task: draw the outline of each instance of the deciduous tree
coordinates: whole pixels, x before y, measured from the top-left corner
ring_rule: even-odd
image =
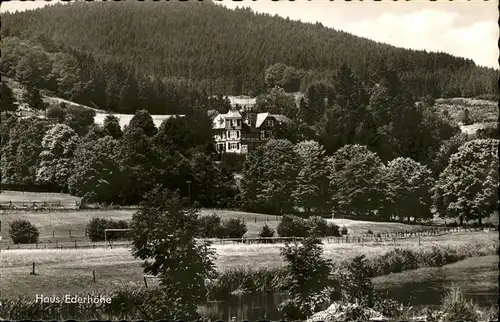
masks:
[[[152,137],[153,136],[157,133],[158,129],[157,129],[151,116],[148,111],[144,110],[138,110],[132,118],[128,125],[128,128],[141,128],[148,137]]]
[[[488,216],[493,212],[498,209],[499,162],[498,155],[498,140],[488,139],[478,139],[466,143],[457,150],[459,151],[451,156],[448,166],[440,175],[434,190],[434,203],[441,217],[447,217],[458,218],[462,224],[464,220],[470,220],[477,219],[480,224],[482,219]]]
[[[64,123],[72,128],[76,132],[81,136],[84,136],[89,130],[90,126],[94,124],[94,118],[96,114],[95,111],[84,107],[71,105],[67,108],[66,117]]]
[[[425,219],[431,219],[432,195],[431,191],[434,184],[431,171],[425,166],[409,158],[405,158],[399,157],[389,162],[384,171],[386,183],[386,197],[388,201],[388,206],[384,211],[387,215],[391,214],[403,218],[408,218],[412,217],[416,220]]]
[[[348,215],[373,215],[375,211],[382,212],[385,201],[383,191],[384,184],[383,177],[383,170],[384,166],[377,154],[369,150],[366,146],[356,145],[347,145],[336,151],[333,156],[329,158],[329,169],[330,189],[332,192],[332,201],[334,213]]]
[[[37,88],[33,87],[28,87],[23,97],[25,103],[32,109],[36,111],[43,110],[45,110],[47,106],[42,99],[40,92]]]
[[[77,133],[68,126],[63,124],[57,124],[50,129],[49,129],[43,138],[42,145],[42,150],[39,159],[40,161],[38,167],[36,178],[38,182],[47,183],[54,183],[64,189],[67,185],[67,181],[71,173],[73,153],[78,144],[79,138]]]
[[[1,81],[1,99],[0,103],[2,112],[6,111],[8,112],[12,112],[17,110],[17,103],[15,102],[12,90],[7,84],[4,80],[2,83]]]
[[[79,145],[74,154],[72,171],[68,181],[69,191],[73,194],[82,197],[88,201],[94,202],[115,203],[119,203],[118,195],[121,189],[121,184],[126,175],[120,172],[117,161],[115,157],[115,152],[118,142],[109,136],[94,140],[86,139]]]
[[[117,117],[113,115],[107,115],[104,120],[103,125],[103,130],[105,135],[109,135],[110,136],[114,139],[119,140],[123,135],[123,134],[119,121]]]
[[[133,215],[131,227],[132,228],[133,244],[132,253],[134,257],[143,260],[144,273],[159,277],[161,285],[157,306],[150,317],[154,319],[183,320],[195,320],[198,316],[196,312],[198,306],[206,301],[207,291],[205,282],[206,278],[215,278],[215,266],[214,262],[215,254],[206,241],[200,243],[195,240],[198,232],[198,214],[196,209],[184,208],[178,196],[172,193],[154,189],[147,195],[143,205],[143,209]]]
[[[327,162],[325,152],[321,146],[316,141],[304,141],[295,145],[294,150],[297,156],[298,170],[295,189],[292,194],[296,206],[303,208],[306,214],[313,212],[322,213],[328,211],[330,198],[329,191],[329,184],[327,166]]]
[[[133,126],[126,129],[123,137],[120,141],[116,149],[116,153],[115,157],[118,163],[119,167],[121,173],[127,174],[122,185],[122,191],[121,193],[123,201],[129,204],[136,204],[141,200],[143,195],[154,187],[156,180],[156,173],[154,165],[154,156],[149,139],[144,132],[142,128]]]
[[[2,181],[6,183],[23,184],[33,184],[36,179],[36,175],[38,167],[39,157],[42,150],[42,140],[46,132],[48,123],[45,120],[34,117],[18,119],[9,132],[8,141],[3,147],[1,160],[2,164]]]
[[[293,202],[292,193],[295,189],[295,179],[297,175],[298,168],[296,163],[297,157],[292,143],[285,140],[271,140],[263,146],[262,164],[263,168],[261,168],[262,187],[257,194],[257,199],[268,205],[272,209],[281,214],[293,212]]]

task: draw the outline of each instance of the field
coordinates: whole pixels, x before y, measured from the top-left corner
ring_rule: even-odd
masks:
[[[27,205],[34,203],[32,202],[39,203],[58,203],[60,202],[63,206],[67,206],[74,209],[75,203],[80,203],[81,198],[67,194],[59,193],[46,193],[14,191],[10,191],[2,190],[0,193],[0,204],[5,205],[11,202],[14,204],[19,205],[19,203],[24,203]]]
[[[81,211],[51,212],[17,212],[0,214],[0,218],[2,221],[2,235],[4,242],[9,238],[9,228],[8,223],[17,219],[23,219],[28,220],[38,228],[40,232],[40,242],[60,242],[76,240],[81,241],[89,241],[85,235],[86,225],[93,217],[99,217],[118,220],[122,219],[127,220],[131,219],[134,210],[83,210]]]
[[[7,297],[22,295],[32,296],[38,293],[52,294],[71,293],[79,291],[103,291],[122,285],[138,285],[143,283],[143,275],[140,260],[133,259],[128,248],[106,249],[101,248],[82,250],[10,250],[1,252],[2,274],[0,285],[2,296]],[[452,235],[422,238],[421,245],[414,239],[382,244],[324,244],[324,256],[335,261],[340,261],[348,259],[362,253],[370,257],[382,254],[396,247],[414,248],[425,248],[437,245],[453,245],[458,246],[480,244],[497,244],[498,236],[496,231],[488,233],[460,233]],[[280,256],[280,250],[283,245],[275,244],[271,245],[214,245],[217,255],[216,264],[219,270],[241,267],[256,269],[282,266],[283,262]],[[36,263],[36,275],[30,275],[33,261]],[[92,279],[92,269],[96,271],[96,283]]]
[[[1,231],[4,243],[9,241],[8,224],[12,221],[18,219],[23,219],[28,220],[36,226],[40,232],[40,242],[48,242],[89,241],[85,235],[86,225],[92,218],[97,217],[119,220],[131,220],[133,214],[136,210],[81,210],[77,211],[35,212],[11,212],[5,211],[0,214],[0,219],[2,223]],[[202,209],[200,215],[205,215],[216,214],[224,220],[231,218],[240,218],[244,220],[248,230],[245,236],[249,238],[258,236],[262,228],[265,224],[276,231],[279,221],[279,217],[270,215],[235,211],[224,210]],[[372,230],[374,234],[386,232],[397,232],[418,230],[426,227],[419,225],[411,225],[394,222],[373,222],[357,220],[341,219],[327,219],[341,227],[344,226],[348,229],[348,234],[352,236],[366,233],[367,230]],[[31,195],[27,195],[24,200],[43,200],[43,196],[50,194]],[[65,198],[71,199],[66,194],[59,197],[62,201]]]
[[[436,99],[436,107],[440,110],[447,113],[453,121],[459,124],[462,132],[471,135],[476,133],[480,129],[492,127],[495,127],[498,121],[498,111],[497,102],[485,100],[468,98],[451,98],[447,99]],[[472,124],[466,125],[462,123],[465,108],[469,110],[469,114]]]
[[[446,111],[453,120],[458,123],[462,122],[463,112],[466,108],[469,110],[469,115],[473,123],[479,123],[498,122],[498,111],[497,102],[485,100],[468,98],[450,98],[448,99],[436,99],[435,103],[437,108],[442,111]]]

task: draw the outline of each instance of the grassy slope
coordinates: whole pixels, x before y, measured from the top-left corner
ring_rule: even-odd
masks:
[[[465,133],[470,134],[476,133],[477,129],[495,126],[498,121],[498,109],[497,102],[478,99],[466,98],[452,98],[448,99],[436,99],[436,106],[439,110],[447,112],[452,120],[460,125],[461,130]],[[469,115],[473,123],[469,125],[463,125],[462,123],[464,110],[467,108],[469,111]]]
[[[485,100],[469,98],[441,98],[436,100],[436,107],[442,111],[447,111],[454,122],[461,124],[460,128],[464,133],[471,134],[475,133],[478,129],[493,126],[498,122],[498,110],[496,102]],[[48,96],[42,94],[44,100],[49,106],[54,105],[58,105],[63,102],[70,106],[79,106],[95,110],[97,114],[94,120],[96,124],[102,125],[107,112],[101,110],[79,104],[56,97]],[[18,82],[12,79],[4,77],[9,86],[13,89],[14,95],[17,101],[22,101],[22,97],[25,90],[24,86]],[[234,104],[241,104],[254,103],[255,98],[250,98],[234,96],[229,96],[230,101]],[[469,108],[470,116],[474,124],[466,125],[461,125],[464,108]],[[130,121],[132,115],[115,113],[114,114],[119,120],[122,127]],[[155,124],[157,127],[169,116],[162,115],[152,115]],[[294,93],[294,97],[298,100],[304,95],[301,93]],[[31,116],[31,112],[24,110],[22,115]]]
[[[2,269],[2,277],[0,281],[0,288],[4,297],[23,295],[31,296],[42,293],[51,295],[55,294],[85,291],[91,292],[102,290],[108,290],[113,287],[126,284],[142,284],[143,276],[140,261],[134,259],[128,249],[91,249],[87,250],[19,250],[2,251],[1,255]],[[498,237],[496,232],[489,233],[464,233],[446,236],[422,238],[422,246],[418,246],[415,240],[405,240],[394,244],[390,243],[382,245],[336,244],[325,244],[324,249],[324,256],[335,261],[339,261],[351,258],[360,253],[364,253],[369,257],[387,252],[395,247],[421,248],[436,245],[460,245],[482,243],[497,244]],[[254,268],[279,266],[283,264],[280,255],[280,249],[284,245],[230,245],[224,246],[216,245],[217,258],[216,263],[219,269],[241,267]],[[30,275],[32,262],[37,262],[36,268],[38,275],[34,276]],[[92,283],[92,269],[96,270],[96,283]]]

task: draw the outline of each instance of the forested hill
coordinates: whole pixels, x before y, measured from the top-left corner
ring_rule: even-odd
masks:
[[[2,73],[15,78],[32,78],[33,68],[43,76],[44,55],[52,56],[68,87],[61,95],[76,100],[90,100],[99,106],[124,112],[135,110],[138,102],[144,103],[147,97],[150,107],[162,100],[176,102],[176,107],[187,103],[183,90],[206,94],[235,94],[260,93],[266,90],[264,72],[271,64],[280,63],[295,67],[292,71],[300,81],[289,91],[304,90],[312,81],[331,77],[343,64],[349,65],[359,78],[368,81],[382,65],[396,71],[404,86],[415,98],[429,94],[435,97],[474,96],[497,92],[497,76],[495,70],[477,67],[472,61],[445,54],[402,49],[368,40],[316,24],[308,24],[268,15],[255,13],[248,9],[231,10],[209,2],[149,1],[78,2],[67,5],[60,4],[31,11],[2,14]],[[39,86],[62,91],[54,83],[41,76]],[[163,113],[163,106],[150,112]],[[27,61],[24,66],[18,67],[21,58]],[[26,75],[15,77],[20,72]],[[166,98],[165,90],[171,96]]]

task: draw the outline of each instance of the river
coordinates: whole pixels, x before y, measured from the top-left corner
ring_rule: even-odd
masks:
[[[498,302],[498,256],[484,256],[484,257],[472,258],[438,268],[424,268],[378,277],[373,279],[375,290],[384,293],[400,302],[414,306],[439,306],[442,298],[451,288],[455,284],[462,290],[467,298],[472,300],[481,307],[488,308]],[[247,320],[282,320],[283,318],[276,308],[285,296],[278,294],[267,294],[263,295],[235,297],[226,302],[209,303],[201,309],[203,315],[214,320],[228,321],[234,316],[236,321]]]

